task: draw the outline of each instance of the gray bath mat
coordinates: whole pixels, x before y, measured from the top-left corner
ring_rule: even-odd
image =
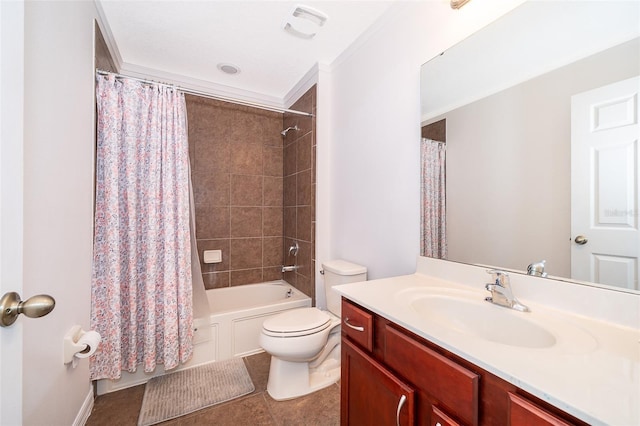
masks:
[[[138,426],[147,426],[188,414],[213,405],[231,400],[250,393],[255,389],[243,360],[240,357],[204,365],[153,378],[147,382],[138,422]]]

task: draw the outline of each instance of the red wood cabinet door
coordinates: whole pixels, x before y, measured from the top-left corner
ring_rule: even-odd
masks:
[[[544,410],[528,400],[519,395],[509,392],[509,425],[518,426],[570,426],[570,424],[558,417]]]
[[[412,337],[388,325],[385,328],[386,347],[385,352],[385,363],[393,370],[403,377],[409,378],[417,389],[431,396],[433,400],[438,401],[438,406],[456,418],[468,425],[475,426],[479,424],[479,389],[480,375],[439,354]]]
[[[347,339],[342,338],[341,412],[341,426],[402,425],[414,425],[414,390],[395,376],[379,363]]]
[[[431,422],[431,426],[462,426],[462,425],[445,413],[436,407],[432,406]]]

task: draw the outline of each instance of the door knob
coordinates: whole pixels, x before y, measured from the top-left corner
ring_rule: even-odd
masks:
[[[55,300],[50,295],[37,295],[30,298],[23,302],[18,293],[10,292],[3,295],[0,301],[0,326],[5,327],[12,325],[16,320],[19,314],[23,314],[31,318],[36,318],[44,316],[51,312],[55,306]]]
[[[586,237],[582,235],[578,235],[575,239],[574,241],[579,245],[583,245],[587,244],[588,240]]]

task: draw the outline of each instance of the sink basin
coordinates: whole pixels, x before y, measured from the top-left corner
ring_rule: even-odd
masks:
[[[445,295],[423,295],[411,298],[410,307],[417,313],[431,323],[440,325],[450,329],[496,343],[512,346],[528,348],[549,348],[556,344],[556,337],[544,327],[526,318],[527,314],[494,305],[487,302]]]

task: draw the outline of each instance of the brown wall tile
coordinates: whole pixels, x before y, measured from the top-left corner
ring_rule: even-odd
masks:
[[[272,281],[281,280],[283,276],[281,269],[281,265],[277,267],[267,267],[263,268],[263,281],[268,282],[268,281]]]
[[[296,193],[297,205],[310,205],[312,200],[311,187],[311,170],[307,170],[296,174],[297,178],[296,182],[297,188]]]
[[[311,241],[311,206],[298,206],[296,209],[296,235],[297,239],[309,242]]]
[[[283,237],[273,237],[271,238],[264,238],[263,241],[263,263],[262,261],[264,267],[275,266],[283,266]]]
[[[311,169],[312,153],[312,134],[308,132],[308,134],[299,139],[294,145],[297,145],[297,150],[296,171],[298,172],[306,170]]]
[[[296,193],[297,189],[296,180],[296,175],[294,174],[284,178],[283,183],[283,204],[285,207],[294,206],[296,205]]]
[[[197,239],[205,239],[228,238],[230,235],[230,215],[229,207],[216,207],[205,205],[200,205],[196,204],[195,208],[196,218],[196,235]]]
[[[230,286],[230,275],[229,271],[222,271],[224,272],[208,273],[202,273],[205,286],[205,289],[210,289],[221,288]]]
[[[307,277],[300,274],[296,274],[296,288],[312,298],[312,302],[315,306],[315,283],[314,285],[315,280],[310,277]]]
[[[263,146],[254,143],[246,144],[236,144],[232,145],[233,153],[231,157],[231,173],[235,174],[256,175],[263,175]]]
[[[235,286],[255,283],[259,283],[263,281],[262,268],[255,268],[257,269],[236,270],[232,270],[230,274],[231,274],[230,285]]]
[[[284,236],[294,239],[297,237],[297,212],[296,207],[285,207],[283,216],[284,220],[283,227],[284,225]]]
[[[294,142],[284,146],[283,172],[283,176],[288,177],[296,172],[297,150],[297,144]]]
[[[286,113],[281,114],[189,95],[186,97],[189,125],[189,148],[196,205],[196,221],[198,250],[201,258],[204,250],[219,249],[223,251],[223,260],[220,264],[201,265],[206,288],[215,288],[282,279],[281,264],[301,263],[296,259],[285,259],[285,234],[289,245],[295,240],[306,241],[310,248],[311,228],[315,210],[308,204],[314,199],[310,193],[315,172],[313,151],[315,119]],[[314,251],[302,249],[305,267],[301,271],[283,274],[294,286],[299,279],[305,292],[313,297],[313,267],[307,259]],[[294,108],[315,111],[315,86],[297,101]],[[302,130],[290,131],[284,139],[280,133],[284,128],[296,125]],[[301,189],[304,194],[296,194]]]
[[[193,176],[193,185],[195,202],[199,204],[205,204],[213,206],[228,206],[230,203],[230,174],[222,172],[212,171],[207,174],[200,173],[197,175]]]
[[[316,94],[315,87],[313,87],[299,98],[290,108],[297,111],[306,112],[313,112],[315,109],[315,98]]]
[[[263,237],[276,236],[283,236],[283,209],[280,207],[263,207]]]
[[[238,175],[232,174],[231,177],[231,187],[230,200],[232,206],[262,206],[263,202],[263,177],[261,176]]]
[[[229,143],[225,141],[219,141],[215,142],[206,136],[205,130],[195,136],[189,135],[190,139],[203,139],[195,145],[194,154],[195,154],[194,165],[194,174],[196,179],[201,176],[209,174],[212,171],[227,173],[231,171],[230,165],[231,161],[231,148]]]
[[[285,113],[283,121],[283,128],[296,125],[301,129],[296,132],[289,132],[285,139],[283,195],[284,210],[283,229],[285,238],[283,250],[284,264],[289,265],[295,264],[299,267],[298,271],[283,274],[285,280],[310,296],[315,304],[315,251],[313,246],[315,239],[313,233],[315,229],[315,193],[315,175],[316,171],[315,162],[315,117],[306,117]],[[315,112],[315,86],[298,100],[291,108],[302,111]],[[288,247],[295,241],[299,243],[300,249],[297,258],[288,255]]]
[[[257,268],[262,266],[262,238],[244,238],[240,239],[232,239],[230,243],[230,264],[231,270],[238,269],[242,269]]]
[[[231,227],[230,234],[231,238],[248,237],[262,237],[262,207],[230,207]]]
[[[283,203],[283,179],[279,177],[269,177],[265,176],[263,180],[264,184],[264,206],[275,207],[282,207]]]
[[[298,288],[296,285],[296,281],[297,275],[294,271],[289,271],[291,272],[284,272],[283,275],[283,280],[295,287]],[[305,294],[309,295],[306,293],[305,293]]]
[[[283,177],[283,149],[280,147],[264,146],[263,151],[263,172],[265,176]]]
[[[299,246],[299,250],[296,261],[298,266],[297,273],[306,277],[311,277],[314,275],[314,271],[312,269],[311,246],[310,242],[298,241]]]

